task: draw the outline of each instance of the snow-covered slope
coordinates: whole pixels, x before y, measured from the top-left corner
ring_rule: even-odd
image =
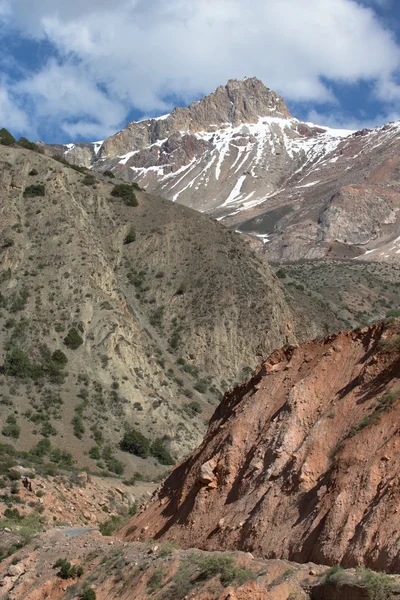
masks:
[[[400,125],[396,123],[370,130],[356,132],[331,129],[300,121],[292,117],[282,99],[256,79],[233,80],[210,95],[186,108],[176,108],[169,115],[128,124],[126,128],[102,142],[63,147],[68,160],[85,164],[101,171],[110,170],[123,179],[137,182],[152,192],[210,215],[262,242],[271,259],[291,260],[329,256],[352,257],[364,255],[369,260],[391,260],[396,254],[392,247],[400,233],[397,158],[400,154]],[[390,248],[378,250],[388,243]]]

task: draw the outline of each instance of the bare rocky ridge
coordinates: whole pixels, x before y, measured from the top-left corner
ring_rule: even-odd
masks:
[[[399,123],[393,123],[375,129],[355,132],[319,127],[293,118],[281,98],[255,78],[242,81],[232,80],[208,96],[186,108],[177,108],[164,117],[132,123],[102,143],[49,147],[48,152],[64,152],[70,161],[100,170],[111,169],[124,179],[141,183],[149,190],[222,220],[227,225],[254,236],[261,241],[269,258],[276,261],[323,258],[361,258],[369,261],[396,262],[400,245],[398,171]]]
[[[50,437],[52,444],[72,454],[82,467],[96,468],[96,461],[105,468],[104,458],[91,459],[87,454],[97,440],[101,440],[103,454],[109,442],[117,459],[125,464],[129,472],[144,471],[150,476],[158,474],[161,467],[117,449],[126,425],[139,429],[151,440],[164,435],[174,456],[181,457],[201,441],[207,421],[223,389],[241,379],[256,365],[258,357],[283,343],[322,333],[331,314],[293,316],[282,288],[265,261],[257,256],[240,236],[192,210],[137,190],[138,207],[126,206],[121,199],[112,198],[113,183],[101,177],[94,185],[84,185],[84,175],[47,157],[26,150],[0,147],[1,267],[0,364],[15,358],[18,375],[0,375],[2,411],[0,422],[3,442],[13,441],[14,432],[18,449],[30,450],[44,434]],[[32,379],[26,359],[36,365],[48,363],[53,352],[61,350],[66,356],[65,376],[58,382]],[[74,326],[84,343],[75,349],[68,348],[63,341]],[[24,197],[25,188],[45,185],[45,196]],[[133,225],[137,240],[130,244],[123,243]]]
[[[378,570],[400,571],[397,542],[400,528],[398,475],[399,471],[400,326],[398,322],[376,324],[363,330],[344,332],[300,346],[287,346],[275,352],[263,362],[249,381],[228,392],[214,414],[207,434],[201,447],[174,470],[145,509],[121,534],[129,540],[151,538],[174,541],[185,547],[193,545],[208,550],[242,549],[267,558],[277,558],[350,567],[363,564]]]

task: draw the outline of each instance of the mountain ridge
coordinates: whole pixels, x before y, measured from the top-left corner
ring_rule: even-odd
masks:
[[[170,115],[133,123],[100,144],[78,144],[65,147],[48,147],[47,152],[63,153],[71,162],[84,164],[100,171],[111,170],[120,178],[135,182],[168,199],[194,208],[259,241],[259,249],[275,262],[288,262],[301,259],[342,258],[395,263],[400,244],[400,193],[397,186],[397,163],[394,158],[400,150],[399,123],[395,122],[372,130],[353,131],[332,129],[302,122],[292,117],[282,98],[266,87],[256,77],[242,81],[232,80],[208,96],[186,108],[175,108]]]

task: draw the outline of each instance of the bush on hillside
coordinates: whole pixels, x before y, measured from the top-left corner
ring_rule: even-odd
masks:
[[[115,178],[115,176],[113,172],[109,170],[107,170],[103,172],[103,175],[110,178]]]
[[[7,146],[15,144],[16,142],[15,138],[12,135],[7,129],[3,128],[1,129],[0,130],[0,143]]]
[[[111,193],[112,196],[121,198],[127,206],[137,206],[138,204],[136,197],[134,193],[132,185],[126,184],[116,184],[113,189]]]
[[[150,453],[150,440],[138,431],[133,428],[127,431],[126,431],[120,443],[121,450],[131,453],[142,458],[147,458]]]
[[[18,144],[24,148],[42,154],[44,153],[44,150],[39,146],[36,143],[32,142],[25,137],[20,137],[18,141]]]
[[[92,186],[96,184],[96,179],[93,175],[87,174],[84,178],[82,182],[83,184],[88,186]]]
[[[135,241],[136,239],[136,233],[132,226],[124,239],[124,244],[127,245]]]
[[[96,600],[96,592],[92,589],[87,587],[85,588],[84,588],[79,597],[80,600]]]
[[[66,337],[64,339],[64,343],[69,349],[76,350],[79,346],[83,344],[83,340],[78,331],[76,328],[71,328],[68,333]]]
[[[45,196],[45,188],[44,184],[35,184],[37,185],[33,185],[29,186],[24,190],[23,195],[25,198],[32,197],[41,197]]]
[[[281,268],[276,271],[276,276],[280,279],[285,279],[287,275],[285,269]]]
[[[2,242],[1,248],[4,249],[14,246],[15,241],[11,238],[6,238],[3,243]]]
[[[30,378],[36,380],[41,378],[44,374],[43,368],[40,364],[31,362],[26,352],[18,348],[14,348],[6,353],[3,368],[3,372],[8,375],[24,379]]]
[[[156,438],[152,443],[150,449],[150,454],[158,460],[160,464],[165,465],[171,465],[175,464],[175,462],[169,451],[161,438]]]

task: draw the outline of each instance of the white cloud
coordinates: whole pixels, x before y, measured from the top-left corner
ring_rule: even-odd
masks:
[[[258,76],[270,87],[283,94],[287,100],[320,102],[334,100],[329,88],[321,82],[321,77],[351,83],[362,79],[376,82],[378,93],[394,88],[393,74],[400,66],[400,51],[391,34],[378,20],[373,10],[352,0],[278,0],[178,0],[81,0],[71,0],[62,3],[51,0],[14,0],[10,5],[15,21],[26,35],[50,40],[61,55],[61,64],[44,65],[43,70],[22,84],[24,92],[41,99],[42,105],[36,104],[39,116],[48,111],[55,118],[65,121],[72,132],[71,118],[82,124],[82,115],[91,115],[107,130],[118,125],[133,106],[145,112],[167,111],[170,107],[164,99],[173,94],[188,101],[212,90],[232,77]],[[74,122],[74,131],[79,133],[78,124]]]
[[[17,107],[15,99],[10,92],[6,83],[4,82],[0,82],[0,119],[1,127],[4,126],[9,129],[24,132],[30,129],[27,116],[23,110]]]
[[[371,129],[383,123],[387,123],[400,120],[400,111],[391,111],[383,112],[372,119],[368,118],[356,118],[341,114],[339,111],[333,111],[328,114],[322,113],[312,108],[308,113],[306,121],[316,124],[327,127],[351,130],[355,131],[365,129]]]

